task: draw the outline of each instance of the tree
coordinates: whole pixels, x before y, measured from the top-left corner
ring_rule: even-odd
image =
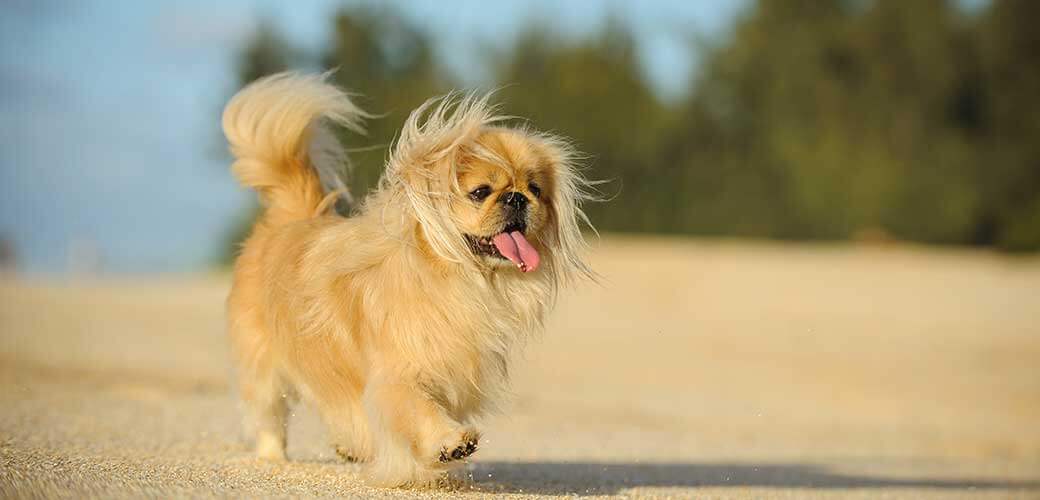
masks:
[[[1034,21],[1040,17],[1040,4],[1027,0],[995,0],[980,22],[978,38],[983,63],[985,104],[982,119],[984,126],[984,157],[980,162],[978,181],[985,199],[983,211],[980,217],[976,243],[993,244],[1008,250],[1035,250],[1040,248],[1040,103],[1036,100],[1040,85],[1040,33],[1036,29]]]
[[[681,102],[664,102],[655,94],[643,71],[637,42],[622,21],[612,17],[597,34],[579,39],[567,39],[543,23],[528,25],[512,46],[488,59],[503,114],[523,117],[535,128],[569,137],[587,156],[588,177],[610,181],[601,188],[608,201],[585,207],[597,228],[608,231],[634,231],[805,239],[848,239],[870,234],[931,243],[990,245],[1009,250],[1040,250],[1040,105],[1034,96],[1040,85],[1040,32],[1031,25],[1040,15],[1040,4],[1029,0],[995,0],[976,13],[965,13],[951,0],[763,0],[750,4],[728,35],[702,48],[697,74]],[[368,122],[368,136],[343,135],[356,166],[348,184],[359,198],[378,182],[389,146],[410,110],[452,88],[457,80],[443,71],[429,34],[390,9],[360,8],[336,12],[330,46],[318,56],[291,51],[270,25],[263,25],[242,54],[238,69],[241,83],[319,58],[364,109],[380,117]]]

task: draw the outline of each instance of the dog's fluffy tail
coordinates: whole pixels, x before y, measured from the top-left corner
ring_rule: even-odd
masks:
[[[236,94],[225,108],[222,121],[224,131],[235,159],[232,170],[242,185],[256,189],[266,209],[265,218],[269,223],[279,224],[312,217],[324,211],[335,201],[336,193],[347,192],[337,173],[346,164],[346,155],[338,140],[326,127],[333,123],[363,133],[361,122],[367,115],[352,103],[343,91],[325,81],[325,75],[301,75],[293,73],[281,73],[257,80]]]

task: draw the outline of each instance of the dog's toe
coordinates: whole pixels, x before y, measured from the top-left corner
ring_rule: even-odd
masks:
[[[344,462],[351,463],[361,464],[369,462],[372,458],[365,451],[354,446],[339,444],[335,444],[333,447],[335,452]]]
[[[360,457],[355,454],[349,449],[338,445],[335,449],[336,454],[343,460],[349,463],[359,463],[363,461]]]
[[[463,459],[473,454],[477,450],[478,446],[479,437],[473,435],[465,437],[462,443],[452,449],[444,448],[440,451],[439,461],[445,463]]]

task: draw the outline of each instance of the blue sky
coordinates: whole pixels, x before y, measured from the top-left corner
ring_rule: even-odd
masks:
[[[70,247],[94,249],[108,272],[180,271],[204,268],[214,261],[234,220],[247,211],[253,195],[237,187],[227,170],[218,123],[222,104],[234,89],[232,63],[237,50],[262,18],[272,19],[296,47],[319,48],[328,37],[328,14],[344,2],[326,1],[141,1],[6,0],[0,16],[0,236],[14,243],[20,268],[37,274],[66,272]],[[496,2],[493,11],[480,1],[437,2],[433,1],[397,2],[400,11],[434,35],[447,64],[469,84],[481,84],[481,55],[474,42],[505,47],[523,24],[537,18],[551,22],[573,37],[588,34],[612,12],[630,24],[648,57],[647,70],[664,94],[674,94],[690,70],[691,60],[679,32],[690,27],[711,35],[723,32],[745,1],[643,1],[639,2],[510,0]]]

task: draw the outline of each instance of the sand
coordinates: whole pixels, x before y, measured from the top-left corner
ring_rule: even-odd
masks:
[[[339,462],[312,411],[297,407],[290,429],[290,462],[278,464],[254,460],[240,431],[221,316],[229,279],[225,274],[61,281],[0,278],[0,497],[416,497],[571,496],[711,498],[1040,498],[1040,259],[1006,257],[986,252],[894,246],[802,245],[609,237],[596,245],[593,261],[605,280],[564,294],[543,338],[531,343],[515,367],[515,395],[505,414],[486,419],[481,449],[463,472],[471,479],[454,489],[419,492],[371,489],[361,483],[355,466]]]

